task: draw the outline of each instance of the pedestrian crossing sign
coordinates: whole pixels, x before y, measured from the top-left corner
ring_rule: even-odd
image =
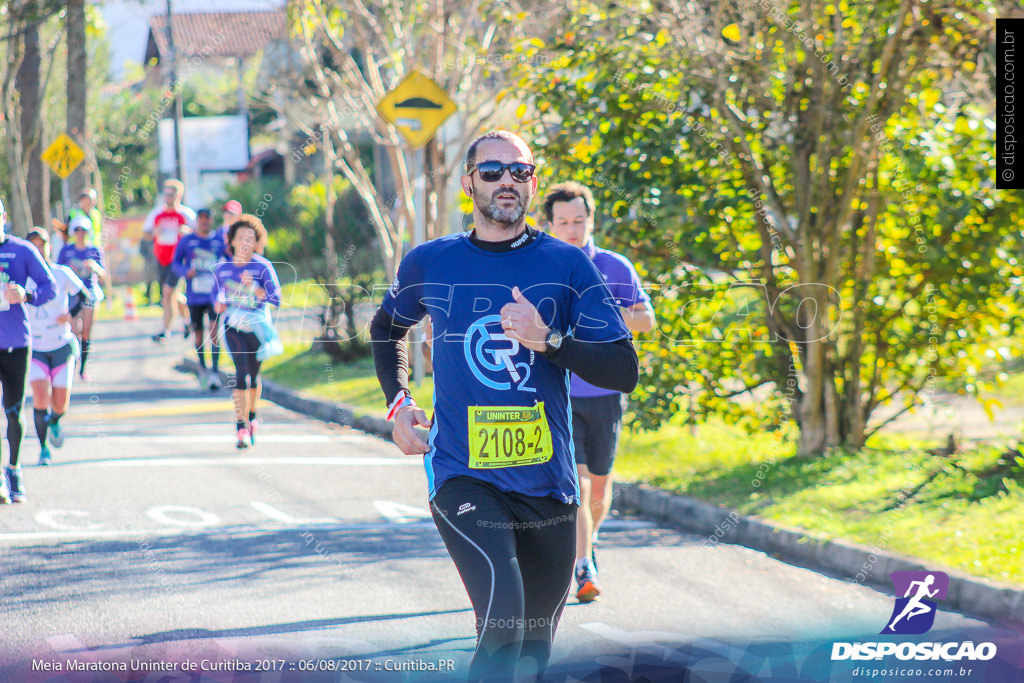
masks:
[[[396,126],[400,132],[414,149],[420,148],[432,138],[438,129],[458,108],[455,104],[434,80],[421,72],[414,69],[399,85],[385,96],[377,105],[377,111],[383,118]]]
[[[42,153],[41,157],[61,179],[67,178],[81,163],[85,156],[84,152],[72,138],[62,132],[47,149]]]

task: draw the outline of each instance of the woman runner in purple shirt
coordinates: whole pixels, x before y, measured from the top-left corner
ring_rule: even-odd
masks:
[[[280,306],[280,287],[277,275],[271,263],[255,252],[266,239],[266,232],[259,218],[249,214],[244,214],[228,228],[228,242],[231,260],[217,264],[213,270],[215,280],[213,290],[215,310],[223,324],[223,336],[236,369],[235,376],[228,381],[232,388],[236,420],[237,448],[242,449],[255,444],[255,434],[257,427],[257,406],[261,391],[260,376],[261,363],[257,354],[262,343],[259,335],[268,323],[267,305]]]

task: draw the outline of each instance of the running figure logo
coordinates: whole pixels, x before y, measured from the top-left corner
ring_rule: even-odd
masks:
[[[886,627],[880,634],[918,635],[925,633],[932,627],[937,609],[937,604],[928,598],[945,599],[948,588],[949,580],[946,574],[936,571],[927,572],[913,571],[904,572],[893,572],[890,576],[893,582],[896,596],[895,605]]]
[[[521,346],[519,341],[507,337],[501,327],[501,315],[489,315],[479,319],[470,326],[464,338],[464,352],[467,363],[474,376],[485,386],[498,391],[513,389],[513,383],[518,391],[536,392],[536,389],[526,385],[530,375],[530,365],[524,362],[516,363],[512,358],[519,353]],[[497,381],[500,378],[512,381]],[[492,326],[494,330],[489,330],[487,326]]]

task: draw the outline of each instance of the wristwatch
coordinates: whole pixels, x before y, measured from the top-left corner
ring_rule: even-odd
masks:
[[[545,339],[545,353],[552,354],[560,350],[565,337],[562,333],[556,330],[550,330]]]

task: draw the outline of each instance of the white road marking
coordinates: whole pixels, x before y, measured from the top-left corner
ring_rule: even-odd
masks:
[[[33,518],[40,524],[62,530],[96,530],[101,528],[105,525],[94,522],[91,522],[86,526],[69,525],[56,521],[55,517],[64,516],[79,518],[84,518],[90,516],[89,512],[78,510],[51,510],[47,511],[40,511]]]
[[[75,528],[68,525],[62,525],[55,518],[61,515],[78,518],[83,518],[89,514],[83,511],[52,510],[36,513],[36,521],[45,524],[49,521],[56,531],[0,532],[0,542],[22,543],[41,541],[82,540],[126,537],[131,536],[142,537],[184,534],[197,534],[217,531],[231,533],[261,533],[273,528],[257,522],[251,522],[218,526],[182,525],[180,520],[168,522],[163,528],[141,529],[130,528],[116,529],[99,528],[94,521],[88,526]],[[319,528],[326,531],[366,531],[393,530],[397,527],[395,521],[377,522],[344,522],[325,519],[321,520],[298,520],[293,524],[278,520],[283,525],[291,525],[299,528],[306,527],[312,522],[316,522]],[[601,526],[608,529],[653,528],[657,524],[640,520],[610,520]],[[435,530],[433,520],[421,517],[421,521],[406,521],[401,523],[402,530]],[[410,509],[425,513],[419,508],[392,503],[402,509]],[[598,624],[595,634],[605,636],[605,632],[599,632],[602,625]],[[193,513],[210,514],[193,507]],[[274,510],[281,515],[287,514]]]
[[[256,524],[241,524],[215,528],[209,527],[196,528],[169,527],[150,529],[103,529],[97,530],[0,533],[0,542],[7,541],[11,542],[65,540],[77,539],[81,540],[105,538],[179,535],[183,534],[194,535],[208,533],[227,533],[250,534],[266,532],[272,530],[278,530],[282,527],[269,527]],[[389,522],[360,523],[324,524],[320,528],[325,531],[352,532],[396,530],[396,526]],[[432,521],[405,523],[400,527],[404,530],[410,529],[435,531],[435,527]],[[303,528],[308,525],[300,524],[296,528]]]
[[[423,462],[419,459],[408,459],[377,457],[344,457],[338,456],[316,457],[303,456],[293,457],[218,457],[166,458],[155,456],[146,458],[130,458],[95,461],[82,461],[63,463],[58,467],[79,466],[94,466],[115,468],[124,467],[189,467],[235,465],[267,465],[276,464],[297,466],[302,465],[324,466],[332,465],[367,466],[406,466],[410,465],[421,466]]]
[[[114,442],[147,443],[183,443],[196,444],[209,443],[225,445],[229,447],[233,445],[233,434],[224,434],[165,436],[139,435],[112,436],[108,435],[99,437],[99,432],[92,438],[100,438]],[[303,444],[351,441],[351,439],[334,438],[324,435],[307,435],[259,434],[260,444],[270,443],[287,444]]]
[[[204,527],[218,525],[221,519],[215,514],[192,506],[170,505],[162,505],[151,508],[146,511],[147,516],[159,523],[184,527]],[[172,517],[171,513],[197,516],[199,519],[182,519],[178,517]]]
[[[389,522],[394,523],[405,524],[425,519],[432,519],[431,514],[425,509],[400,503],[389,501],[374,501],[374,506]]]
[[[77,436],[95,439],[100,438],[114,442],[149,443],[207,443],[233,445],[233,434],[226,434],[222,431],[208,434],[185,434],[178,436],[168,435],[163,428],[160,435],[143,433],[122,435],[112,433],[120,430],[108,428],[99,428],[94,430],[77,430],[68,434],[69,439]],[[342,443],[365,443],[371,438],[366,436],[344,435],[335,436],[306,434],[302,435],[274,434],[260,433],[260,444],[269,443],[287,444]],[[129,425],[130,429],[138,430],[138,426]]]
[[[288,524],[294,524],[299,525],[339,523],[341,520],[334,518],[296,518],[266,503],[258,501],[254,501],[249,504],[255,509],[273,520]]]

